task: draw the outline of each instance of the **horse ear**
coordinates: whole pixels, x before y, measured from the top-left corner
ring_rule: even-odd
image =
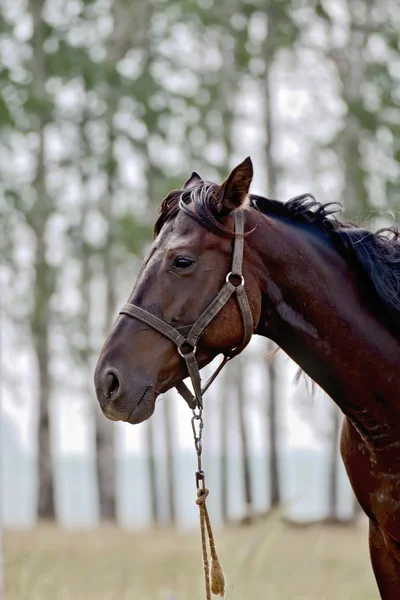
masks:
[[[183,184],[183,189],[188,189],[186,188],[194,187],[203,183],[205,182],[197,172],[193,171],[192,174],[187,181]]]
[[[247,157],[244,161],[234,168],[224,183],[220,186],[220,190],[217,196],[218,212],[222,215],[227,215],[233,210],[245,204],[247,200],[248,195],[253,176],[253,165],[250,157]]]

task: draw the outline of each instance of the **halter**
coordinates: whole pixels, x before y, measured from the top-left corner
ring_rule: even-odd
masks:
[[[253,333],[253,320],[244,285],[244,279],[242,272],[244,237],[244,226],[245,218],[244,211],[234,211],[234,228],[236,235],[233,244],[232,270],[226,276],[225,283],[217,295],[200,315],[193,325],[185,327],[185,331],[190,328],[187,338],[176,328],[144,309],[131,303],[125,303],[119,312],[135,318],[143,322],[159,332],[175,344],[180,355],[185,361],[188,373],[190,377],[194,391],[194,396],[183,381],[174,386],[192,410],[196,408],[203,409],[203,403],[202,396],[210,386],[227,362],[242,351],[248,345]],[[196,357],[196,353],[198,341],[207,326],[222,309],[235,292],[243,322],[244,335],[241,344],[225,354],[223,360],[211,376],[203,389],[201,385],[200,369]]]

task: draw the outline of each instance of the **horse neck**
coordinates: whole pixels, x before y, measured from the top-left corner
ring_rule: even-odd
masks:
[[[382,310],[373,299],[374,293],[362,281],[324,235],[315,234],[302,227],[262,216],[262,224],[259,216],[252,247],[254,264],[258,264],[261,292],[263,298],[261,316],[257,332],[272,339],[334,400],[353,423],[370,447],[383,449],[397,442],[400,423],[400,409],[398,401],[400,386],[400,347],[398,341],[382,320]]]

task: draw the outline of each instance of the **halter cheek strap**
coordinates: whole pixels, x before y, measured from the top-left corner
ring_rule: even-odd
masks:
[[[191,409],[203,407],[203,395],[228,361],[242,351],[249,342],[253,333],[253,320],[244,285],[244,279],[242,273],[244,238],[244,230],[245,214],[242,210],[234,212],[234,221],[235,233],[233,254],[232,269],[227,275],[223,286],[217,295],[205,309],[192,326],[185,327],[184,330],[190,329],[186,337],[176,328],[144,309],[130,303],[125,303],[119,313],[128,315],[141,321],[158,331],[176,345],[178,351],[184,360],[193,386],[194,396],[183,381],[176,385],[177,390],[188,404]],[[200,371],[196,357],[197,343],[207,326],[222,309],[235,292],[243,323],[244,334],[241,344],[224,355],[223,360],[202,389]]]

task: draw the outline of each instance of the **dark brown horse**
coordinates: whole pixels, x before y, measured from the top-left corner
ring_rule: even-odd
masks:
[[[304,196],[283,203],[248,194],[253,172],[251,160],[246,158],[221,186],[203,180],[195,172],[180,191],[172,191],[163,202],[155,229],[155,240],[139,274],[129,301],[177,328],[183,328],[194,322],[219,292],[231,267],[234,216],[242,210],[245,220],[243,271],[247,295],[251,310],[254,333],[272,339],[316,382],[330,395],[345,414],[341,443],[342,456],[352,485],[360,504],[370,520],[370,554],[381,597],[387,600],[399,600],[400,594],[400,245],[395,234],[376,234],[341,223],[326,206],[318,204],[312,197]],[[186,364],[171,341],[161,333],[141,320],[121,314],[103,348],[96,370],[95,381],[99,403],[107,418],[138,423],[150,417],[154,410],[156,397],[187,377]],[[228,353],[243,342],[243,323],[236,299],[232,296],[207,326],[199,342],[196,356],[201,368],[220,353]]]

